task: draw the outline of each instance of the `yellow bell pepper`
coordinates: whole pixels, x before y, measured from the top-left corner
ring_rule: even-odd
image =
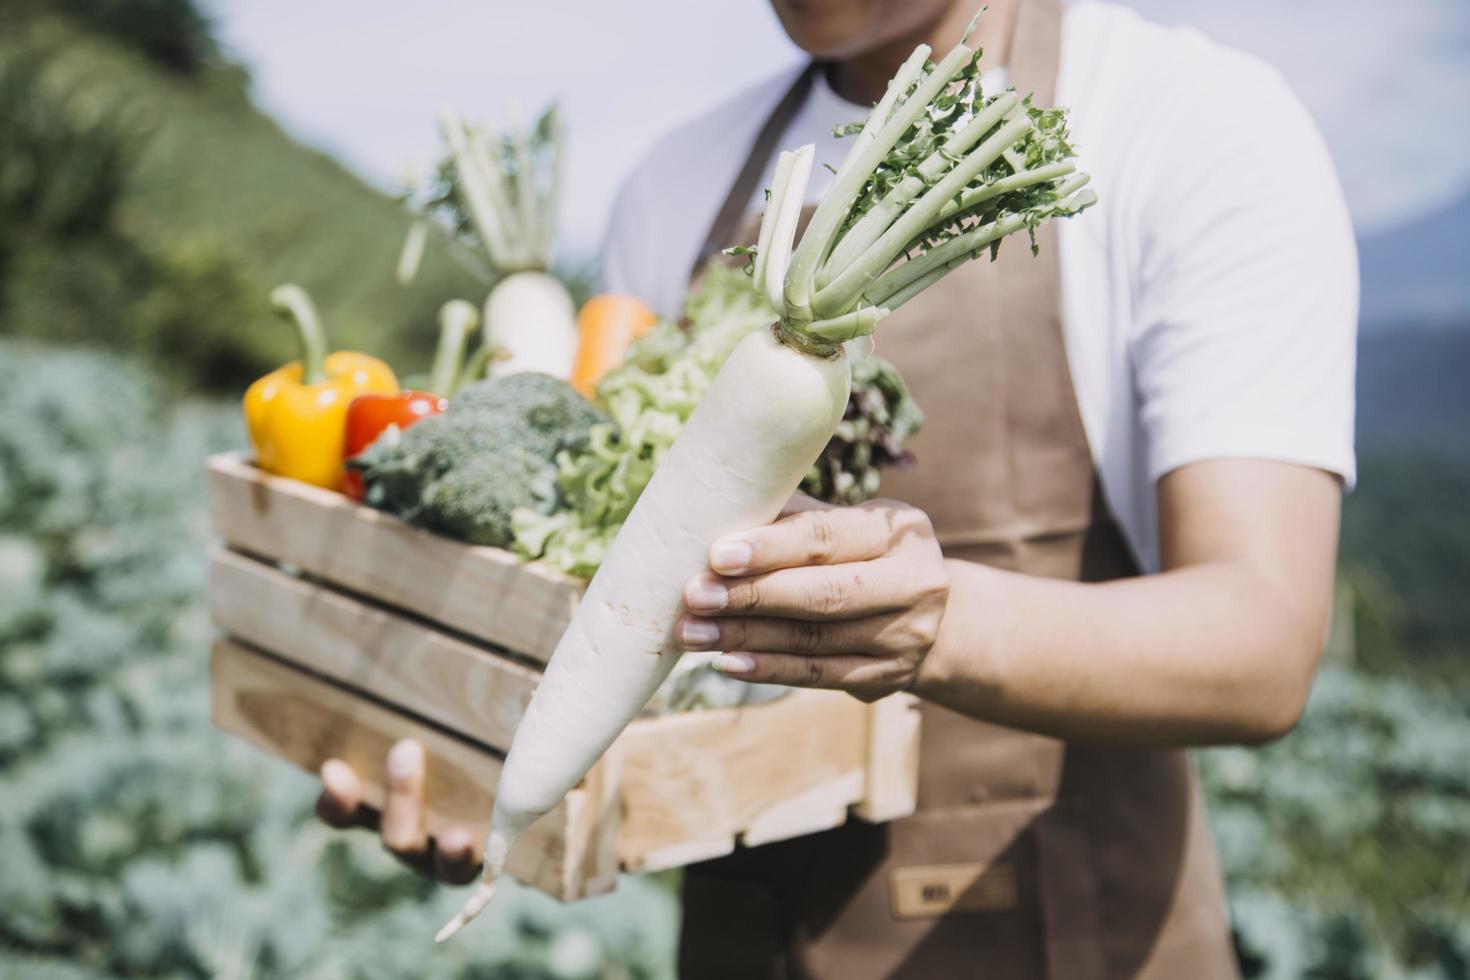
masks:
[[[309,296],[297,285],[284,285],[271,292],[272,303],[294,319],[303,346],[303,360],[286,365],[255,381],[244,395],[243,411],[258,465],[267,471],[330,489],[339,489],[342,480],[345,426],[348,406],[361,393],[397,393],[399,385],[393,372],[384,362],[364,354],[342,351],[328,354],[325,333]]]

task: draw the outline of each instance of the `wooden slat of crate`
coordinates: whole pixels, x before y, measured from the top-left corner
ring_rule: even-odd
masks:
[[[239,453],[214,456],[208,461],[208,501],[213,531],[234,548],[298,567],[335,584],[542,662],[549,658],[580,597],[582,582],[521,561],[502,549],[466,545],[409,526],[391,515],[358,505],[342,495],[296,481],[264,474]]]
[[[625,802],[619,847],[623,867],[631,871],[654,870],[731,852],[739,839],[752,845],[840,826],[850,806],[863,800],[865,786],[867,710],[862,703],[835,692],[799,691],[773,703],[742,708],[671,715],[641,721],[626,731],[619,743],[623,750],[622,797]]]
[[[267,475],[233,454],[210,462],[210,506],[217,533],[248,555],[222,549],[212,558],[211,605],[217,623],[270,657],[224,641],[215,660],[216,723],[313,772],[330,754],[345,757],[365,773],[380,800],[383,756],[398,737],[420,737],[431,750],[431,827],[459,824],[483,831],[500,765],[497,756],[474,745],[507,746],[538,675],[477,641],[548,655],[579,598],[580,582],[522,563],[495,549],[471,547],[420,531],[332,493]],[[542,820],[512,873],[559,897],[571,898],[611,888],[617,865],[633,871],[657,870],[727,853],[740,842],[753,845],[835,827],[852,813],[876,821],[912,813],[917,779],[917,713],[907,695],[867,706],[834,692],[797,691],[777,703],[637,720],[562,807]],[[299,566],[312,580],[289,574],[271,562]]]
[[[618,743],[625,760],[620,795],[625,819],[617,847],[624,869],[640,871],[676,866],[732,851],[739,841],[752,845],[840,826],[851,807],[862,813],[912,811],[912,758],[903,700],[868,706],[836,692],[796,691],[774,704],[639,719]],[[505,748],[536,683],[537,672],[421,623],[316,582],[300,579],[246,555],[218,550],[211,560],[210,603],[216,623],[227,632],[274,655],[497,748]],[[871,794],[887,786],[899,799],[880,806]]]
[[[208,595],[213,621],[227,634],[484,743],[504,752],[540,677],[537,671],[402,615],[292,575],[246,555],[219,549],[211,555]]]
[[[869,705],[866,784],[864,798],[853,810],[854,815],[869,822],[885,822],[912,814],[916,810],[921,722],[917,698],[907,694],[894,694]]]
[[[380,808],[384,797],[384,762],[389,747],[400,738],[413,737],[423,743],[428,759],[426,791],[429,833],[438,833],[451,826],[468,827],[474,834],[485,834],[502,763],[494,754],[239,644],[224,640],[215,643],[211,665],[211,699],[214,724],[315,775],[326,758],[341,758],[353,766],[363,781],[365,802]],[[611,890],[616,884],[618,819],[616,757],[605,759],[563,803],[533,826],[513,853],[509,869],[516,878],[566,901]]]

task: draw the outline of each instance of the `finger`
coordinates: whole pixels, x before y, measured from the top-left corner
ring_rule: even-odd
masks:
[[[820,510],[804,510],[788,515],[767,526],[724,536],[713,543],[709,555],[709,568],[722,575],[743,576],[781,569],[815,565],[832,565],[876,558],[888,550],[893,537],[889,511],[834,507]]]
[[[742,578],[725,578],[705,572],[691,581],[684,594],[687,609],[697,616],[727,616],[747,614],[826,621],[857,618],[898,610],[913,604],[922,595],[916,575],[905,577],[901,563],[871,560],[840,565],[793,568]]]
[[[402,859],[421,858],[427,850],[428,840],[425,818],[424,789],[426,764],[423,748],[417,741],[405,739],[396,743],[389,751],[386,762],[387,783],[381,821],[381,835],[384,846]]]
[[[851,655],[818,656],[740,651],[722,654],[714,659],[711,665],[725,675],[747,682],[813,688],[840,689],[856,693],[879,689],[892,684],[900,671],[899,665],[890,660]]]
[[[328,759],[322,764],[319,773],[323,787],[316,804],[316,812],[319,818],[329,825],[338,829],[375,824],[375,816],[371,810],[362,806],[362,785],[354,769],[341,759]]]
[[[448,829],[437,837],[435,853],[435,874],[438,879],[453,884],[467,884],[478,875],[482,859],[480,848],[470,831],[458,827]]]
[[[687,651],[730,650],[827,655],[844,653],[872,655],[877,651],[909,645],[923,639],[907,627],[908,618],[901,613],[887,613],[858,619],[829,622],[769,617],[739,617],[708,619],[692,616],[684,616],[675,627],[682,646]]]

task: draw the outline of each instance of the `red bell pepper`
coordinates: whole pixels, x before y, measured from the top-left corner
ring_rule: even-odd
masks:
[[[409,389],[391,395],[375,394],[359,396],[352,401],[348,409],[345,433],[344,458],[349,459],[367,448],[391,426],[404,429],[425,418],[440,414],[448,407],[448,399],[433,393]],[[343,491],[354,500],[362,500],[364,492],[361,474],[349,468],[344,471]]]
[[[347,410],[343,459],[349,459],[366,449],[391,426],[403,430],[423,419],[443,413],[448,407],[449,397],[469,375],[470,371],[461,372],[466,339],[478,324],[478,314],[474,307],[461,300],[452,300],[443,307],[440,314],[441,330],[438,347],[428,383],[429,391],[408,389],[390,395],[380,394],[363,395],[353,400]],[[363,500],[364,491],[361,474],[346,468],[343,483],[343,491],[354,500]],[[484,364],[477,361],[479,371],[483,372]]]

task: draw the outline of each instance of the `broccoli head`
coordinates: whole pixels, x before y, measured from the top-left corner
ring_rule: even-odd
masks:
[[[585,443],[592,426],[608,419],[565,383],[546,375],[525,373],[476,383],[464,389],[451,403],[447,413],[422,420],[404,431],[391,430],[347,464],[362,473],[367,504],[393,512],[410,522],[474,543],[506,547],[512,540],[510,514],[523,507],[549,514],[555,501],[555,455],[561,448]]]
[[[555,502],[555,468],[539,457],[519,447],[507,447],[490,456],[472,458],[452,468],[426,487],[422,499],[422,514],[426,524],[434,530],[474,544],[505,546],[513,540],[511,514],[519,508],[530,508],[544,514],[550,512]]]
[[[493,418],[502,426],[509,419],[516,419],[521,429],[516,436],[516,443],[552,459],[559,449],[584,442],[591,427],[597,423],[608,421],[607,417],[566,383],[548,375],[537,373],[520,373],[503,378],[481,381],[466,387],[453,400],[446,414],[450,417],[472,417],[485,420]]]

